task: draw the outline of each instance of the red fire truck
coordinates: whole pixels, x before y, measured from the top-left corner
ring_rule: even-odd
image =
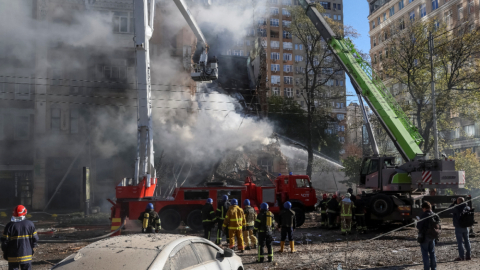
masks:
[[[245,199],[249,199],[252,205],[258,212],[261,202],[268,202],[271,212],[277,215],[283,207],[283,202],[290,201],[297,217],[297,225],[301,226],[305,220],[305,213],[312,212],[317,201],[316,195],[308,175],[280,175],[272,182],[266,185],[256,185],[251,178],[247,177],[243,186],[231,186],[214,183],[201,187],[181,187],[176,189],[170,198],[162,199],[154,197],[154,191],[156,187],[156,179],[151,179],[151,185],[147,187],[145,178],[137,185],[131,185],[124,179],[116,188],[116,202],[109,200],[112,204],[111,213],[112,231],[118,229],[125,220],[136,220],[145,209],[148,203],[153,203],[155,211],[159,213],[163,230],[176,230],[182,222],[194,230],[202,230],[202,220],[201,209],[208,198],[212,198],[215,209],[218,201],[223,195],[228,195],[230,199],[236,198],[242,206]]]

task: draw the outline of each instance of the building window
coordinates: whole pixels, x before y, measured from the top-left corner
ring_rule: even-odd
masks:
[[[278,27],[279,25],[279,19],[277,19],[271,18],[270,21],[270,25],[273,26]]]
[[[15,80],[15,99],[20,100],[29,100],[30,98],[30,93],[32,85],[31,84],[31,78],[30,78],[26,76],[22,76],[20,77],[16,77]]]
[[[282,0],[282,5],[284,5],[291,6],[292,4],[292,0]]]
[[[415,0],[409,0],[409,3],[411,3]],[[448,0],[448,1],[449,1],[450,0]]]
[[[259,19],[258,20],[258,25],[262,26],[260,25],[266,25],[267,23],[266,18],[261,18]]]
[[[456,127],[458,128],[456,128],[453,130],[452,131],[451,136],[453,139],[457,139],[460,138],[460,128]]]
[[[273,7],[271,8],[270,9],[270,14],[273,15],[278,15],[279,13],[279,8]]]
[[[432,0],[432,11],[436,10],[438,7],[438,0]]]
[[[280,69],[280,65],[278,64],[271,64],[271,71],[274,72],[278,72]]]
[[[291,88],[285,88],[285,96],[289,98],[293,98],[293,89]]]
[[[329,2],[324,1],[320,1],[320,4],[324,9],[329,10],[331,9],[331,3]]]
[[[272,75],[271,78],[271,84],[280,84],[280,76],[276,75]]]
[[[372,29],[375,29],[375,21],[372,21]]]
[[[282,26],[285,27],[289,28],[290,26],[291,28],[291,21],[283,20],[282,22]]]
[[[467,137],[471,137],[475,136],[475,125],[467,125],[469,126],[464,126],[464,130],[465,134]]]
[[[421,18],[425,17],[426,15],[426,4],[422,4],[419,9],[419,11]]]
[[[292,50],[293,48],[293,43],[291,42],[283,42],[283,49],[288,50]]]
[[[402,17],[399,21],[399,26],[400,30],[404,30],[405,28],[405,22],[403,18]]]
[[[15,135],[15,140],[28,140],[29,138],[29,116],[21,115],[23,116],[18,116],[16,121],[15,122],[15,130],[14,137]]]
[[[385,13],[387,12],[383,13],[383,21],[386,21],[387,17],[387,13]]]
[[[377,38],[375,37],[373,37],[373,46],[374,48],[377,44]]]
[[[236,56],[243,56],[243,50],[233,50],[233,55]]]
[[[272,52],[271,55],[271,59],[274,60],[279,60],[280,54],[281,53],[276,52]]]
[[[291,65],[284,65],[284,72],[288,72],[287,73],[293,72],[293,66]]]
[[[290,53],[284,53],[283,56],[283,60],[286,61],[292,61],[292,54]]]
[[[289,11],[287,10],[289,9],[282,8],[282,15],[288,17],[292,16],[291,15]]]
[[[295,55],[295,62],[299,62],[303,61],[303,56],[299,55]]]
[[[377,25],[380,26],[381,20],[379,16],[377,19]]]
[[[246,46],[250,46],[251,45],[251,41],[250,40],[246,40],[245,42]]]
[[[134,25],[133,16],[131,12],[114,12],[113,15],[113,31],[116,33],[134,33],[134,28],[133,30]]]
[[[79,132],[79,113],[77,109],[71,109],[70,112],[70,133],[75,134]]]
[[[303,50],[303,44],[299,44],[299,50]]]
[[[474,9],[475,5],[474,0],[468,0],[468,15],[470,15],[474,14]]]
[[[409,14],[409,17],[411,21],[414,21],[415,19],[415,11],[411,11]]]
[[[339,142],[343,144],[345,141],[345,137],[341,136],[337,137],[339,138]]]
[[[278,0],[270,0],[268,1],[272,4],[278,4]]]
[[[51,130],[54,131],[60,131],[61,117],[61,112],[60,108],[52,108],[51,111]]]
[[[340,10],[342,9],[341,5],[343,4],[337,4],[337,9]]]
[[[459,4],[457,7],[458,15],[458,20],[462,20],[463,18],[463,4]]]
[[[336,115],[338,120],[340,121],[344,120],[345,117],[344,114],[338,114]]]
[[[448,12],[447,10],[444,14],[445,22],[447,26],[451,25],[452,21],[452,12],[450,9]]]
[[[400,0],[398,4],[398,9],[400,10],[404,8],[404,0]]]
[[[390,17],[394,15],[395,13],[395,6],[392,6],[389,10],[389,15]]]
[[[279,49],[279,46],[280,42],[278,41],[271,41],[271,48],[275,49]]]
[[[280,94],[279,88],[277,87],[272,87],[272,92],[274,96],[279,96]]]
[[[284,84],[292,85],[293,83],[293,77],[289,76],[284,76]]]
[[[283,34],[283,38],[287,39],[291,39],[292,37],[290,32],[289,31],[285,31],[284,29]]]
[[[110,65],[107,65],[103,66],[103,74],[105,79],[113,80],[126,79],[127,77],[127,67],[126,60],[122,59],[119,59],[115,60],[111,60],[111,61]]]
[[[336,86],[344,86],[344,81],[342,80],[336,80]]]

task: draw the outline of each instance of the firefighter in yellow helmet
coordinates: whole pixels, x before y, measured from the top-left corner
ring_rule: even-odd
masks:
[[[228,210],[224,220],[223,227],[224,229],[228,229],[229,243],[229,249],[233,249],[235,245],[235,236],[238,242],[237,246],[241,253],[244,253],[243,227],[246,226],[246,221],[243,210],[238,205],[238,201],[235,199],[230,200],[231,205]]]

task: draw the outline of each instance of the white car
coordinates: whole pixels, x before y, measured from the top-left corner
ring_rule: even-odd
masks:
[[[66,258],[51,269],[57,270],[100,269],[111,270],[109,269],[156,270],[179,270],[183,269],[202,270],[218,270],[222,269],[237,270],[243,270],[244,268],[240,257],[235,254],[232,250],[228,249],[224,250],[204,238],[171,234],[135,234],[113,237],[109,238],[92,243]]]

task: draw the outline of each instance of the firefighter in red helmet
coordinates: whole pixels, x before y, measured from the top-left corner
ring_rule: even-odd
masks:
[[[2,237],[1,238],[1,246],[4,259],[8,261],[9,270],[30,270],[32,258],[34,254],[34,249],[37,245],[38,237],[34,224],[25,218],[28,210],[22,205],[19,205],[14,208],[11,220],[6,226]]]

